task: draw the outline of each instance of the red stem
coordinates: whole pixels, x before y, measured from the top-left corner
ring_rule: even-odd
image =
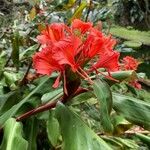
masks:
[[[55,108],[56,105],[58,101],[57,99],[56,101],[50,102],[41,106],[38,107],[27,112],[16,118],[16,121],[20,121],[31,116],[41,112],[49,110],[53,108]],[[88,91],[88,89],[81,88],[77,88],[79,89],[72,95],[74,96],[71,96],[66,99],[63,98],[59,100],[63,103],[66,103],[70,98],[80,94]]]
[[[16,121],[20,121],[33,115],[37,114],[37,113],[45,111],[51,109],[55,107],[57,103],[57,101],[53,101],[53,102],[48,103],[44,105],[38,107],[27,112],[16,118]]]

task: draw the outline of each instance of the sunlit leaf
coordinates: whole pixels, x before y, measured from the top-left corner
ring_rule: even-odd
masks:
[[[15,119],[11,118],[8,120],[7,121],[4,126],[4,135],[1,147],[0,146],[1,150],[27,150],[28,146],[28,142],[23,138],[22,131],[22,127],[21,123],[15,121]]]
[[[60,135],[59,125],[58,121],[55,117],[54,115],[54,111],[50,111],[49,116],[49,118],[47,122],[47,130],[48,138],[51,143],[54,147],[58,144],[58,140]]]

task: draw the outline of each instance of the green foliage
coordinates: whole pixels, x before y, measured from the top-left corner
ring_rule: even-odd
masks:
[[[38,120],[34,117],[31,118],[27,120],[26,121],[24,125],[24,131],[25,137],[28,142],[28,146],[27,150],[36,150],[37,148],[37,143],[36,145],[38,131],[39,127],[39,125]]]
[[[111,28],[110,31],[113,35],[126,40],[129,40],[137,42],[141,42],[142,44],[150,46],[150,32],[148,31],[149,32],[144,31],[140,31],[132,29],[128,29],[120,26],[115,26]]]
[[[28,148],[28,142],[23,138],[22,131],[22,127],[21,123],[16,122],[15,119],[11,118],[8,120],[7,121],[4,126],[4,136],[0,149],[2,150],[6,149],[4,150],[11,150],[13,149],[18,150],[22,149],[23,150],[27,150]]]
[[[79,149],[85,150],[89,149],[94,150],[101,150],[105,149],[107,150],[111,150],[111,149],[108,144],[107,144],[90,129],[80,118],[79,116],[78,116],[69,109],[64,106],[63,104],[59,103],[58,104],[56,108],[56,116],[59,122],[62,135],[63,143],[63,149],[66,150],[81,150]]]
[[[150,104],[146,102],[144,102],[140,100],[136,99],[132,97],[121,95],[114,93],[113,94],[113,107],[116,111],[117,112],[121,114],[128,120],[136,124],[142,125],[144,128],[149,129],[150,129],[150,117],[149,113],[150,109]]]
[[[47,130],[48,138],[51,143],[54,147],[57,146],[60,135],[60,132],[58,120],[55,118],[55,112],[54,111],[50,111],[49,114],[49,118],[47,122]]]
[[[112,109],[112,97],[110,89],[107,83],[103,81],[99,80],[96,80],[93,86],[94,91],[94,95],[95,94],[97,98],[100,103],[100,109],[101,119],[101,123],[104,129],[104,131],[109,132],[107,133],[111,133],[113,131],[113,127],[111,123],[110,114],[110,113]]]
[[[11,117],[15,116],[18,110],[26,103],[30,101],[31,97],[35,94],[40,90],[42,90],[45,85],[46,82],[49,81],[49,78],[45,78],[47,79],[44,79],[42,83],[37,86],[34,90],[23,99],[18,103],[14,105],[4,113],[0,116],[0,125],[2,126],[5,122],[6,121]]]

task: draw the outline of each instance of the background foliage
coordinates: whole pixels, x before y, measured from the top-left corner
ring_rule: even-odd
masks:
[[[0,128],[0,140],[1,144],[0,149],[5,150],[18,150],[22,149],[29,150],[43,149],[86,150],[90,149],[93,150],[115,149],[120,150],[125,149],[144,150],[148,150],[150,146],[150,79],[150,50],[150,2],[147,0],[113,0],[94,0],[89,2],[82,0],[34,0],[28,1],[14,0],[13,2],[8,0],[1,0],[0,5]],[[45,76],[37,76],[32,68],[32,56],[39,48],[36,37],[44,27],[45,23],[60,22],[64,22],[69,25],[74,18],[79,18],[86,21],[91,21],[94,25],[98,24],[102,28],[104,33],[111,34],[118,39],[118,43],[115,49],[121,53],[121,57],[128,55],[133,56],[141,62],[136,73],[132,71],[112,73],[112,76],[116,79],[120,80],[120,83],[115,83],[111,81],[104,79],[104,81],[96,78],[96,76],[90,77],[96,80],[93,86],[93,91],[83,93],[73,98],[66,105],[58,102],[56,108],[38,113],[30,117],[17,122],[15,118],[28,111],[43,105],[57,100],[63,95],[62,88],[53,89],[52,85],[57,74],[53,74],[51,77]],[[143,86],[140,91],[127,83],[135,78]],[[85,88],[89,86],[84,82],[82,84]]]

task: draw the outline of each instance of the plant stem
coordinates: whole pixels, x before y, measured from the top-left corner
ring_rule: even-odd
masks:
[[[58,101],[59,100],[51,102],[50,102],[44,105],[38,107],[27,112],[16,118],[16,121],[20,121],[33,115],[37,114],[37,113],[45,111],[51,109],[55,107]],[[61,99],[60,101],[62,101]]]
[[[58,99],[54,101],[51,101],[45,104],[38,107],[27,112],[16,118],[16,121],[20,121],[31,116],[41,112],[49,110],[53,108],[55,108],[56,105],[58,101],[62,101],[60,102],[65,103],[73,97],[85,92],[89,91],[88,89],[82,88],[79,87],[77,91],[72,95],[68,96],[69,97],[64,99],[64,97],[63,97],[58,100]]]
[[[6,67],[7,67],[11,59],[11,54],[6,62],[7,63],[3,66]]]
[[[26,84],[26,79],[30,70],[30,69],[32,66],[32,60],[29,64],[29,65],[25,74],[23,78],[20,83],[20,87],[21,86]]]

